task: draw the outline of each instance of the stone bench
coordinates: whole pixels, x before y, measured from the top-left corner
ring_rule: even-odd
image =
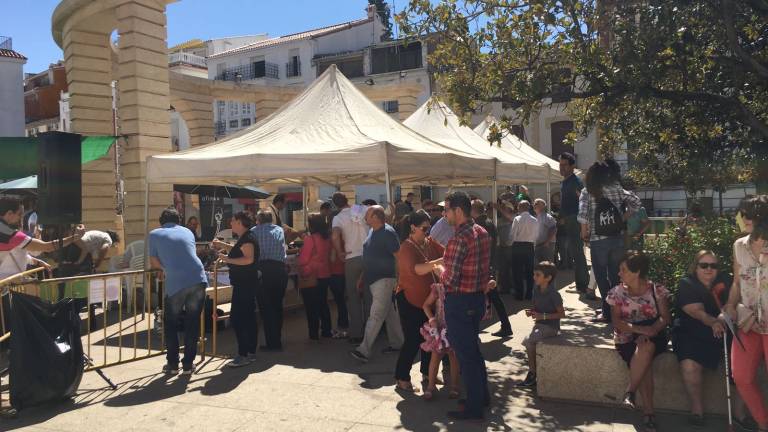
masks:
[[[562,330],[560,335],[540,343],[537,348],[537,392],[540,397],[556,400],[565,400],[606,405],[616,405],[621,403],[628,381],[628,368],[614,348],[611,327],[605,324],[591,323],[592,309],[579,300],[578,295],[567,289],[561,289],[567,316],[562,322]],[[689,412],[690,404],[682,379],[679,364],[670,344],[667,351],[656,358],[653,365],[655,386],[654,403],[657,409],[685,412]],[[723,362],[717,372],[705,370],[703,395],[705,412],[715,414],[727,414],[727,403]],[[759,374],[764,393],[768,396],[768,382],[766,378],[765,367],[761,366]],[[733,384],[730,391],[735,395],[736,389]]]

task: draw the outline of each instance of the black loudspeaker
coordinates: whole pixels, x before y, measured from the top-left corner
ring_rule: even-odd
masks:
[[[81,206],[82,196],[81,135],[61,132],[47,132],[38,135],[39,142],[38,149],[38,194],[37,209],[39,223],[45,225],[58,225],[79,224],[82,220],[82,210]]]

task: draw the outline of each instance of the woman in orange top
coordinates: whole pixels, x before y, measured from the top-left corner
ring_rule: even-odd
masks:
[[[419,330],[428,319],[422,308],[426,299],[430,293],[430,286],[436,281],[432,273],[433,265],[426,262],[441,258],[444,252],[443,246],[428,237],[430,227],[430,216],[421,210],[404,217],[400,225],[401,248],[397,254],[398,284],[396,291],[396,299],[404,336],[404,340],[397,362],[395,376],[399,390],[414,391],[410,376],[411,365],[417,353],[421,352],[420,370],[422,374],[422,381],[426,381],[429,373],[430,354],[420,349],[420,344],[424,341]]]

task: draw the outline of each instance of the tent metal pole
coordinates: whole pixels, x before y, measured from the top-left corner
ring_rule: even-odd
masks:
[[[149,229],[149,207],[150,187],[149,178],[145,176],[145,186],[144,209],[144,226],[143,230],[144,246],[144,257],[149,257],[149,243],[148,239]],[[149,270],[150,266],[150,259],[144,259],[144,271]]]
[[[550,210],[551,208],[551,169],[548,164],[547,167],[547,196],[546,198],[547,206]]]
[[[386,196],[388,205],[393,205],[392,197],[392,193],[389,162],[388,157],[388,151],[387,144],[386,141],[383,145],[385,165],[385,174]]]
[[[303,210],[304,216],[304,228],[306,232],[309,232],[308,227],[309,202],[309,198],[307,194],[308,190],[306,182],[302,186],[302,195],[304,211]]]
[[[494,165],[494,173],[492,181],[491,201],[495,205],[498,199],[498,187],[497,174],[497,170],[498,160]],[[493,211],[493,220],[494,226],[498,227],[498,211]]]

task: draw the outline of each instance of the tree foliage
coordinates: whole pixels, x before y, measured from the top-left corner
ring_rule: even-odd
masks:
[[[768,150],[768,0],[446,0],[438,3],[427,0],[410,0],[408,8],[397,17],[405,34],[415,37],[431,36],[436,42],[429,61],[435,66],[442,98],[466,118],[483,103],[497,100],[516,108],[517,119],[525,122],[554,96],[567,100],[578,134],[585,135],[594,128],[599,129],[601,155],[610,154],[625,145],[637,168],[630,173],[641,184],[683,183],[693,193],[708,185],[722,186],[731,182],[754,180],[759,163],[766,163]]]
[[[385,27],[386,30],[381,40],[388,41],[393,39],[393,25],[391,13],[388,5],[386,0],[368,0],[369,5],[375,5],[377,12],[379,15],[382,23]]]

